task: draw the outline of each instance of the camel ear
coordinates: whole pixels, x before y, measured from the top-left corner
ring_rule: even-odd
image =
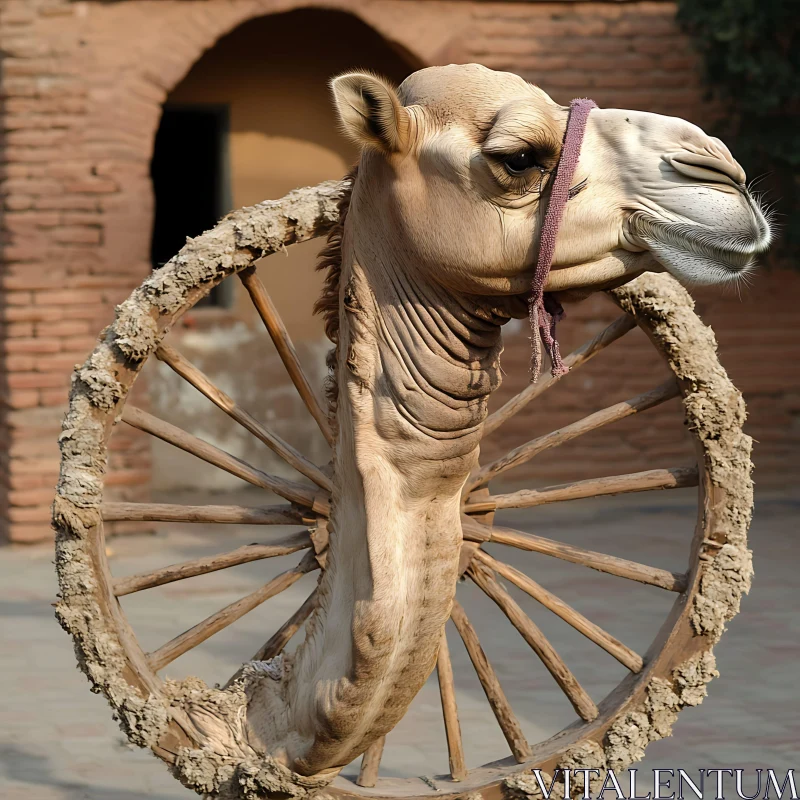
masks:
[[[363,147],[372,147],[387,153],[399,152],[405,149],[408,136],[409,121],[408,112],[402,105],[394,88],[384,80],[368,73],[352,72],[334,78],[330,83],[338,116],[344,133],[357,144]]]

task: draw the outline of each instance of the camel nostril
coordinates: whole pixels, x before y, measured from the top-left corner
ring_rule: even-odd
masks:
[[[732,186],[738,189],[744,189],[746,178],[744,171],[738,163],[732,159],[699,154],[690,152],[682,152],[664,156],[664,160],[678,173],[697,181],[712,183],[720,183]]]

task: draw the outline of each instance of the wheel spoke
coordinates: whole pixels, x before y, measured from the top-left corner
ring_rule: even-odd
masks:
[[[281,653],[291,639],[303,625],[316,607],[318,600],[318,589],[314,590],[300,607],[259,650],[253,657],[252,661],[268,661]]]
[[[219,389],[198,369],[175,349],[165,344],[161,344],[155,354],[159,359],[170,366],[175,372],[199,391],[218,407],[270,448],[288,464],[322,488],[328,491],[332,491],[332,481],[318,467],[309,461],[298,451],[280,437],[271,432],[237,404],[226,394]]]
[[[128,405],[123,410],[122,419],[130,425],[153,435],[185,451],[256,486],[272,491],[288,500],[311,508],[320,513],[327,514],[329,510],[329,495],[315,492],[313,488],[263,472],[226,452],[138,408]]]
[[[295,349],[288,332],[279,315],[266,289],[256,273],[255,268],[251,267],[238,274],[247,290],[257,311],[270,335],[290,377],[307,408],[315,420],[329,445],[333,445],[334,438],[327,417],[311,387],[302,369]]]
[[[543,451],[566,443],[584,434],[632,415],[659,405],[680,395],[680,388],[674,376],[660,386],[650,391],[592,414],[576,422],[532,440],[513,450],[503,457],[481,468],[470,481],[468,492],[476,489],[503,473],[528,461]]]
[[[599,571],[679,593],[684,591],[687,585],[686,575],[676,573],[552,540],[537,535],[497,526],[487,527],[462,516],[463,537],[471,541],[490,542],[508,545],[531,552],[537,552],[594,569]]]
[[[453,670],[445,631],[443,629],[437,661],[437,674],[444,720],[449,758],[449,765],[451,776],[454,781],[462,781],[467,777],[468,771],[466,765],[456,701]]]
[[[454,601],[451,617],[463,641],[488,701],[516,760],[521,763],[531,755],[532,751],[522,731],[520,724],[503,691],[495,672],[480,645],[477,634],[459,603]]]
[[[696,467],[686,468],[654,469],[642,472],[586,480],[544,488],[540,490],[521,490],[510,494],[491,495],[487,498],[474,501],[468,500],[463,509],[465,513],[485,512],[511,508],[528,508],[556,502],[635,492],[689,487],[698,485],[698,471]]]
[[[475,564],[466,572],[470,577],[484,592],[488,597],[494,601],[540,659],[564,692],[578,714],[585,721],[591,721],[599,715],[597,707],[541,631],[525,613],[496,579],[490,570]]]
[[[363,753],[359,775],[356,780],[356,784],[363,787],[370,788],[375,786],[377,781],[379,768],[385,744],[385,737],[381,737],[372,743],[368,749]]]
[[[479,548],[475,555],[482,563],[519,588],[545,607],[556,614],[567,623],[603,649],[634,673],[640,672],[643,667],[643,660],[639,655],[613,637],[526,575],[508,564],[498,561]]]
[[[278,629],[250,660],[251,662],[260,661],[268,661],[277,656],[284,650],[290,640],[306,621],[316,607],[318,600],[318,588],[314,590],[295,613]],[[243,674],[244,665],[232,675],[223,688],[228,688]]]
[[[585,363],[598,353],[636,327],[634,319],[629,314],[624,314],[596,336],[563,359],[563,364],[573,370]],[[529,385],[521,392],[488,417],[484,424],[483,435],[485,437],[510,419],[535,398],[539,396],[561,378],[552,376],[552,370],[542,374],[537,382]]]
[[[155,651],[147,655],[148,664],[153,671],[157,672],[185,653],[233,623],[262,603],[293,585],[303,575],[319,567],[313,551],[306,555],[298,565],[278,576],[257,590],[222,609],[170,641]]]
[[[114,594],[118,597],[177,581],[205,574],[258,560],[286,555],[310,547],[312,543],[308,533],[298,533],[269,544],[250,544],[229,552],[175,564],[152,572],[134,575],[119,579],[114,582]]]
[[[106,502],[101,506],[101,514],[104,521],[142,521],[269,525],[296,525],[303,524],[303,520],[298,510],[287,504],[258,507],[250,507],[231,505],[210,505],[190,506],[175,504]]]

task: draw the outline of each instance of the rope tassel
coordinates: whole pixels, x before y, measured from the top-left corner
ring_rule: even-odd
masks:
[[[542,343],[551,361],[553,377],[559,377],[567,373],[570,369],[563,363],[558,342],[556,336],[556,324],[564,318],[565,314],[562,306],[550,293],[542,295],[537,303],[529,302],[529,319],[533,333],[531,337],[532,348],[531,361],[531,381],[536,382],[541,372],[542,360]]]
[[[551,361],[553,376],[561,376],[568,371],[562,360],[556,336],[556,324],[566,315],[561,305],[550,293],[544,294],[544,288],[553,260],[557,235],[568,199],[570,188],[578,162],[589,113],[597,105],[591,100],[583,98],[572,100],[560,156],[540,237],[540,246],[529,299],[529,319],[532,331],[531,342],[532,348],[530,370],[532,383],[537,380],[541,372],[543,345]]]

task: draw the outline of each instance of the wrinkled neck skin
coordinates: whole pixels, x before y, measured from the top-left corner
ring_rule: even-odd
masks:
[[[345,230],[340,295],[340,330],[337,373],[339,392],[330,552],[320,587],[321,604],[281,686],[282,712],[260,722],[249,712],[250,740],[258,739],[271,754],[270,740],[284,743],[283,761],[295,771],[308,775],[341,768],[397,724],[434,667],[443,626],[449,616],[456,586],[461,542],[460,492],[476,462],[489,395],[500,383],[501,324],[511,316],[494,297],[491,305],[441,289],[385,244],[387,240],[371,221],[382,215],[359,180],[355,187]]]

